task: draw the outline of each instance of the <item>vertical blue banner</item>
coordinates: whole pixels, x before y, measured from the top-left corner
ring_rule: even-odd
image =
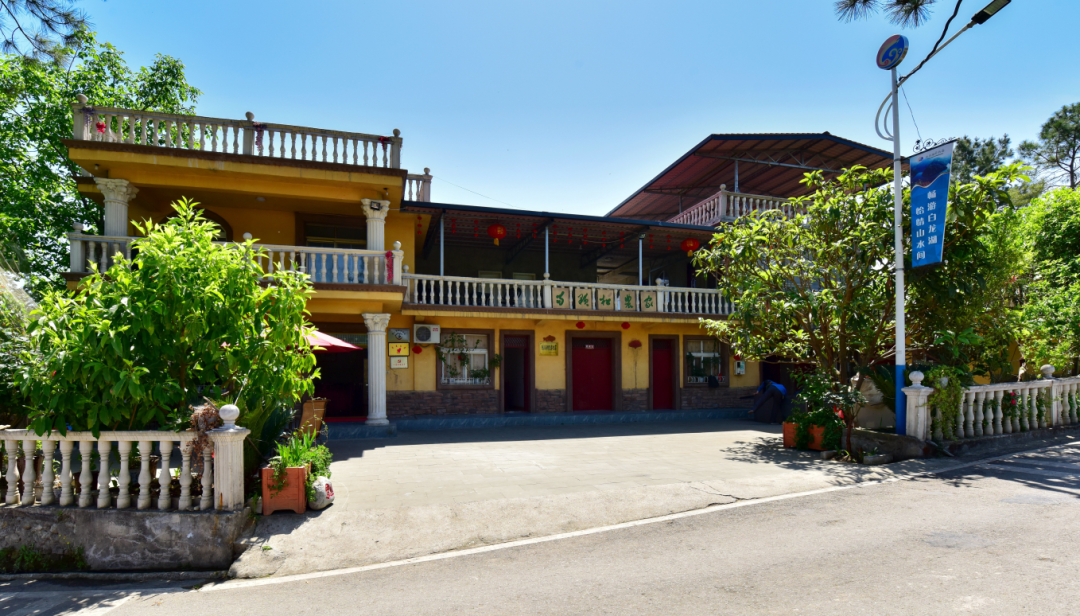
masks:
[[[941,262],[946,220],[951,167],[954,143],[948,143],[911,157],[911,201],[912,266],[916,268]]]

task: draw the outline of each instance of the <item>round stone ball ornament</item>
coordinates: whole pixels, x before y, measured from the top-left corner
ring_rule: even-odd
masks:
[[[900,64],[906,56],[909,49],[909,42],[907,37],[898,34],[890,37],[883,43],[877,55],[877,66],[884,70],[891,70]]]

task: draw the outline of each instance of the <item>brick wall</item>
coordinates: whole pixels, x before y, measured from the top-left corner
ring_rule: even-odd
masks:
[[[623,410],[628,411],[643,411],[647,410],[647,401],[648,389],[623,389]]]
[[[438,415],[459,414],[498,413],[498,391],[490,388],[485,390],[448,390],[426,391],[387,391],[387,416],[391,418],[418,415]]]
[[[556,390],[549,390],[537,389],[537,412],[566,412],[565,390],[560,389]]]
[[[743,387],[739,388],[723,387],[718,388],[698,387],[684,387],[681,391],[682,408],[687,410],[696,409],[737,408],[752,408],[753,399],[739,400],[741,396],[750,395],[756,391],[756,387]]]

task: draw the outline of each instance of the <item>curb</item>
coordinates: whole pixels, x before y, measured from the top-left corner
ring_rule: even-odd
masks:
[[[201,580],[227,580],[227,570],[215,571],[162,571],[140,572],[66,572],[46,573],[0,574],[0,581],[8,582],[19,581],[36,581],[77,580],[103,582],[123,582]]]

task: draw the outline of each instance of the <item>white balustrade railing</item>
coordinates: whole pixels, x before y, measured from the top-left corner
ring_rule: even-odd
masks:
[[[702,315],[728,315],[731,310],[730,302],[726,301],[718,290],[656,286],[637,286],[591,283],[475,278],[415,274],[405,273],[404,278],[407,286],[406,301],[413,304],[439,306],[537,309],[589,310],[668,313]]]
[[[935,388],[921,385],[924,375],[916,371],[910,375],[913,385],[903,390],[907,396],[907,434],[923,440],[955,440],[1028,431],[1041,428],[1067,426],[1080,423],[1080,376],[1058,379],[1052,378],[1054,366],[1042,366],[1043,379],[1028,381],[975,386],[965,388],[958,408],[940,408],[930,403],[929,397]]]
[[[404,252],[400,250],[400,244],[395,241],[395,250],[383,251],[256,244],[262,251],[256,258],[266,273],[283,270],[304,272],[308,274],[313,282],[322,283],[383,285],[402,285],[402,267]],[[102,273],[111,266],[116,254],[122,254],[130,260],[132,237],[109,237],[85,235],[71,232],[68,236],[70,243],[70,271],[74,273],[85,273],[91,271],[91,265],[95,264]]]
[[[278,124],[254,122],[254,115],[249,112],[246,120],[238,120],[115,108],[89,106],[84,96],[79,95],[80,102],[73,104],[73,140],[140,145],[282,159],[337,163],[399,169],[402,140],[396,128],[392,137]]]
[[[192,456],[194,432],[136,431],[101,432],[97,438],[91,432],[46,433],[41,436],[30,430],[0,430],[5,462],[3,469],[5,505],[12,506],[48,505],[122,509],[127,508],[188,511],[210,509],[232,511],[242,508],[244,503],[243,442],[250,430],[235,427],[235,415],[224,427],[208,432],[209,442],[198,456]]]
[[[432,176],[429,168],[424,168],[424,174],[407,174],[406,181],[404,199],[419,202],[431,202],[431,184]]]
[[[799,211],[788,199],[739,193],[729,191],[722,185],[720,191],[668,220],[669,223],[703,226],[713,226],[721,222],[730,221],[756,213],[777,210],[782,212],[785,217],[791,218]]]

